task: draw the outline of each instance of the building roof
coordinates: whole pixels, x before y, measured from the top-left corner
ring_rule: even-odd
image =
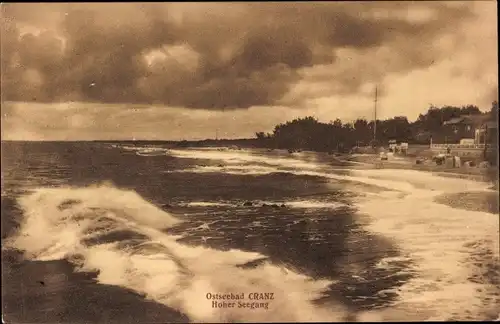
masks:
[[[478,115],[469,115],[463,116],[465,120],[467,120],[475,124],[482,124],[486,122],[487,122],[490,117],[490,115],[488,114],[482,114]]]
[[[488,120],[491,116],[488,114],[479,114],[475,115],[463,115],[459,117],[452,118],[449,120],[444,122],[443,125],[450,125],[463,124],[479,126],[489,122]]]
[[[464,119],[463,117],[456,117],[444,122],[443,125],[447,125],[458,124],[465,120]]]

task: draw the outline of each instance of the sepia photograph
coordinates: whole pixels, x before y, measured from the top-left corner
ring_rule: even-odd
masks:
[[[500,321],[500,239],[498,149],[498,62],[497,1],[342,1],[242,2],[1,3],[1,146],[2,322],[7,323],[92,323],[115,324],[158,323],[369,322],[452,321]]]

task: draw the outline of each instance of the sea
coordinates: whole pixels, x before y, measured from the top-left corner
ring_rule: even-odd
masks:
[[[210,148],[173,148],[162,144],[118,142],[1,142],[2,184],[1,208],[2,230],[2,316],[6,323],[64,323],[291,322],[494,320],[499,318],[500,300],[499,243],[499,216],[492,213],[459,209],[436,202],[435,197],[449,193],[490,191],[486,183],[440,176],[423,171],[379,169],[360,163],[348,163],[332,155],[310,152],[289,153],[281,150]]]

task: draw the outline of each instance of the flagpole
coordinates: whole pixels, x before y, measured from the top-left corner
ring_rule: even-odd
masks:
[[[377,103],[378,89],[379,88],[375,87],[375,92],[374,109],[374,132],[373,137],[374,143],[376,142],[376,138],[377,124]]]

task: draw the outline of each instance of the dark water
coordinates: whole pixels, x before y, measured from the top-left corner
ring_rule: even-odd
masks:
[[[199,167],[220,167],[224,160],[183,158],[166,154],[155,156],[142,156],[125,146],[102,143],[38,143],[4,142],[2,146],[2,240],[15,234],[25,217],[18,200],[40,188],[80,188],[103,183],[118,190],[132,190],[149,203],[182,221],[161,231],[167,236],[178,235],[177,242],[189,246],[202,246],[222,251],[236,250],[260,253],[265,258],[240,265],[244,267],[259,267],[262,262],[283,266],[315,279],[328,279],[333,281],[325,295],[313,302],[322,305],[340,303],[352,313],[387,306],[396,298],[393,294],[381,292],[402,284],[411,277],[408,271],[400,271],[409,265],[402,263],[396,268],[387,269],[375,266],[383,259],[400,255],[397,247],[386,239],[367,232],[362,228],[363,220],[351,202],[357,194],[347,190],[341,180],[334,185],[320,177],[281,172],[266,174],[233,174],[229,172],[188,172]],[[2,252],[3,278],[2,286],[4,319],[8,322],[108,322],[125,323],[148,322],[185,322],[194,320],[177,307],[165,304],[123,285],[107,285],[97,281],[98,271],[74,273],[74,261],[64,257],[43,261],[14,249],[9,249]],[[122,227],[81,240],[82,245],[89,248],[108,243],[119,243],[122,248],[138,248],[149,242],[147,235]],[[294,202],[337,203],[337,208],[296,206]],[[266,159],[283,158],[272,152],[254,152],[256,156]],[[62,211],[82,202],[68,199],[56,209]],[[321,163],[325,157],[312,155],[303,157],[305,162]],[[343,173],[342,166],[330,161],[326,165],[332,172]],[[248,162],[248,168],[266,164],[259,162]],[[108,227],[111,220],[103,218]]]

